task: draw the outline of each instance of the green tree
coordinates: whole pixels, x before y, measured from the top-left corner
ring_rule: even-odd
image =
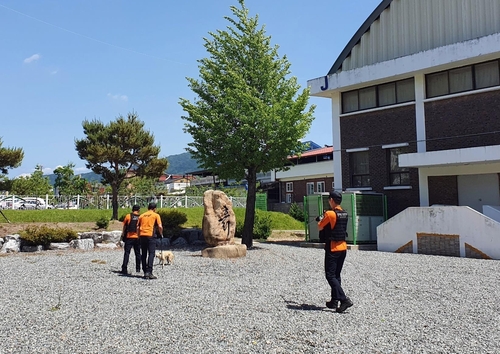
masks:
[[[37,196],[49,194],[53,194],[53,188],[50,183],[48,177],[43,176],[42,166],[37,165],[34,172],[29,176],[22,176],[17,178],[13,180],[11,193],[24,196],[30,195]]]
[[[65,166],[57,167],[54,171],[56,178],[54,183],[54,187],[58,188],[59,194],[64,195],[70,195],[68,196],[86,194],[90,189],[88,182],[80,176],[74,176],[74,169],[75,165],[73,163],[69,163]]]
[[[8,148],[2,147],[3,143],[2,139],[0,137],[0,174],[7,174],[7,169],[19,167],[24,157],[24,153],[22,148]]]
[[[94,172],[102,176],[102,182],[110,185],[112,192],[113,221],[118,219],[118,192],[120,187],[125,180],[134,176],[143,177],[158,177],[168,168],[168,162],[166,158],[159,158],[160,147],[154,145],[154,138],[153,134],[144,129],[144,123],[138,117],[136,113],[129,113],[127,118],[120,116],[106,125],[98,120],[84,120],[82,124],[86,138],[82,139],[75,139],[75,146],[80,158],[87,161],[86,166]]]
[[[133,195],[148,196],[152,194],[156,194],[157,191],[156,182],[158,179],[158,175],[156,178],[148,177],[133,177],[129,179],[127,185],[122,185],[120,189],[120,194]]]
[[[231,11],[236,18],[225,17],[230,24],[225,31],[210,32],[211,39],[205,38],[205,47],[210,57],[199,60],[199,79],[187,78],[190,88],[197,96],[193,103],[186,99],[181,98],[180,103],[187,115],[182,117],[186,121],[184,131],[192,135],[193,141],[186,150],[200,163],[202,168],[210,169],[222,179],[233,178],[237,180],[247,179],[248,185],[246,214],[242,236],[242,242],[251,248],[255,211],[257,172],[286,169],[287,156],[303,152],[303,145],[299,140],[307,134],[313,119],[314,105],[307,108],[309,96],[308,88],[299,92],[300,88],[295,77],[290,77],[290,64],[285,56],[279,58],[277,46],[271,46],[271,38],[265,34],[265,28],[258,25],[258,16],[251,18],[243,0],[239,0],[241,8],[231,6]]]

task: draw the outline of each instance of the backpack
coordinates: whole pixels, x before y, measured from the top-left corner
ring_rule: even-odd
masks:
[[[139,218],[139,215],[132,213],[130,215],[130,221],[127,226],[127,232],[137,232],[137,226]]]

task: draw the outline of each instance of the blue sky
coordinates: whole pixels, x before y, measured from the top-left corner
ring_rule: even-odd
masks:
[[[86,172],[85,162],[79,159],[74,146],[74,140],[83,138],[82,120],[95,118],[107,123],[134,110],[155,137],[155,143],[161,146],[160,157],[183,153],[192,138],[183,132],[182,109],[178,103],[180,97],[193,99],[194,95],[187,85],[186,77],[198,77],[198,60],[208,56],[202,42],[210,31],[227,28],[228,23],[223,16],[231,16],[230,5],[239,6],[237,0],[194,0],[184,1],[162,0],[139,1],[125,0],[0,0],[0,134],[4,147],[22,147],[26,154],[20,167],[9,171],[9,178],[32,172],[37,164],[42,165],[45,173],[49,174],[58,166],[72,163],[76,165],[75,172]],[[286,55],[291,64],[292,75],[297,77],[300,85],[305,89],[308,80],[325,75],[351,37],[380,2],[380,0],[311,0],[246,0],[245,4],[252,16],[259,14],[259,23],[265,26],[273,45],[279,45],[279,56]],[[311,97],[310,103],[317,105],[314,122],[306,138],[321,145],[332,144],[330,100]]]

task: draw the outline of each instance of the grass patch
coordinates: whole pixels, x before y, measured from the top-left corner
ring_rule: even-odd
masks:
[[[6,217],[13,223],[25,223],[36,222],[57,223],[72,222],[76,223],[81,222],[95,222],[102,218],[111,218],[112,214],[112,210],[87,209],[77,210],[69,210],[50,209],[46,210],[2,210]],[[304,230],[304,224],[290,216],[290,215],[278,212],[265,212],[269,214],[271,221],[271,228],[274,230]],[[180,226],[187,228],[201,228],[204,211],[204,207],[196,207],[194,208],[176,208],[175,210],[185,213],[187,217],[187,221]],[[245,208],[233,208],[237,220],[244,220],[245,212]],[[122,220],[125,215],[131,212],[131,209],[119,209],[118,216]],[[0,225],[8,223],[0,214]]]

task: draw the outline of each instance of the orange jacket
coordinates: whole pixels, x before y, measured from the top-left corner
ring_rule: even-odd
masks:
[[[131,220],[131,215],[129,214],[127,214],[124,219],[123,222],[123,228],[124,234],[126,231],[126,237],[129,238],[138,238],[138,236],[137,231],[130,231],[130,233],[127,229],[129,224]],[[139,216],[139,212],[135,211],[132,213]]]
[[[325,212],[324,217],[318,224],[319,231],[320,230],[322,230],[329,222],[332,231],[336,223],[337,218],[336,214],[333,210],[329,210]],[[330,251],[332,252],[336,252],[343,251],[347,250],[347,245],[346,241],[330,241]],[[336,206],[335,209],[339,210],[343,210],[340,206]]]
[[[139,235],[140,236],[152,237],[155,232],[155,227],[157,227],[160,234],[163,230],[160,216],[152,210],[148,210],[139,217],[138,227]]]

